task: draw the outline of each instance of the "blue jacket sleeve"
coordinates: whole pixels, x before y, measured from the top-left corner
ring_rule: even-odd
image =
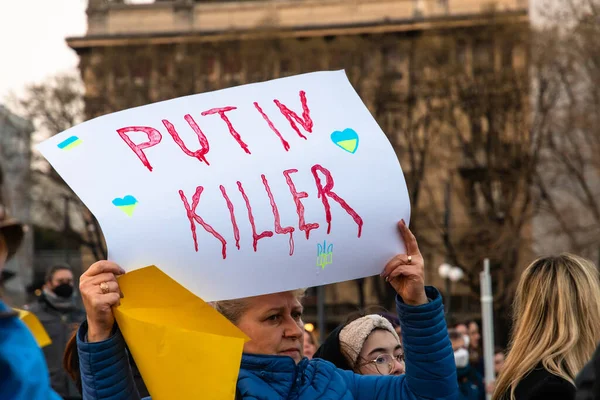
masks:
[[[102,399],[109,400],[139,400],[140,396],[135,386],[132,372],[130,367],[124,339],[116,325],[112,336],[103,342],[89,343],[85,341],[87,330],[87,322],[83,322],[77,334],[77,345],[79,357],[83,399],[88,400]]]
[[[61,398],[51,387],[48,369],[42,352],[30,331],[17,316],[8,315],[0,318],[0,399],[19,399],[60,400]],[[10,309],[0,300],[0,312],[8,313]]]
[[[431,300],[428,304],[414,307],[406,305],[400,297],[395,298],[402,331],[402,337],[405,356],[406,374],[402,376],[363,376],[347,371],[337,370],[342,373],[353,393],[355,398],[376,400],[391,399],[399,400],[436,399],[458,399],[458,386],[453,352],[447,331],[441,295],[434,287],[426,287],[427,297]]]

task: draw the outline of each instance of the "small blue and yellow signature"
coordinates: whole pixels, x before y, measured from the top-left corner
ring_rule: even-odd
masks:
[[[328,244],[325,240],[322,244],[317,244],[317,266],[321,267],[321,269],[325,269],[326,266],[333,263],[333,244],[326,245]]]

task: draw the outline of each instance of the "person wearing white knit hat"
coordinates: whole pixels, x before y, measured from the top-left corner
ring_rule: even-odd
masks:
[[[337,328],[331,333],[314,356],[332,362],[339,368],[353,371],[362,375],[400,375],[405,372],[404,355],[400,339],[391,323],[385,318],[376,314],[370,314],[351,321]]]
[[[380,315],[373,314],[354,320],[340,331],[340,344],[341,350],[345,357],[349,359],[354,366],[355,371],[363,375],[399,375],[404,373],[404,355],[399,337],[389,321]]]

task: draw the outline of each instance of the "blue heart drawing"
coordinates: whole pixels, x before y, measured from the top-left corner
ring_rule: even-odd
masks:
[[[122,198],[116,198],[112,200],[113,205],[125,212],[128,216],[132,216],[136,206],[137,206],[138,201],[133,195],[127,195]]]
[[[331,134],[331,139],[335,145],[352,154],[353,154],[357,151],[359,143],[359,138],[358,134],[352,128],[347,128],[342,131],[336,131]]]

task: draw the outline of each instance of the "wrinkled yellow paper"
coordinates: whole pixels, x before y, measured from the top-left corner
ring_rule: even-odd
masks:
[[[29,329],[34,337],[39,347],[42,348],[51,344],[52,342],[47,332],[37,317],[32,313],[28,311],[20,309],[13,309],[19,313],[19,317],[23,322]]]
[[[119,284],[124,296],[119,307],[115,308],[115,318],[140,371],[153,400],[178,399],[233,399],[244,345],[248,338],[236,327],[204,301],[190,292],[156,267],[152,266],[130,272],[119,278]]]

